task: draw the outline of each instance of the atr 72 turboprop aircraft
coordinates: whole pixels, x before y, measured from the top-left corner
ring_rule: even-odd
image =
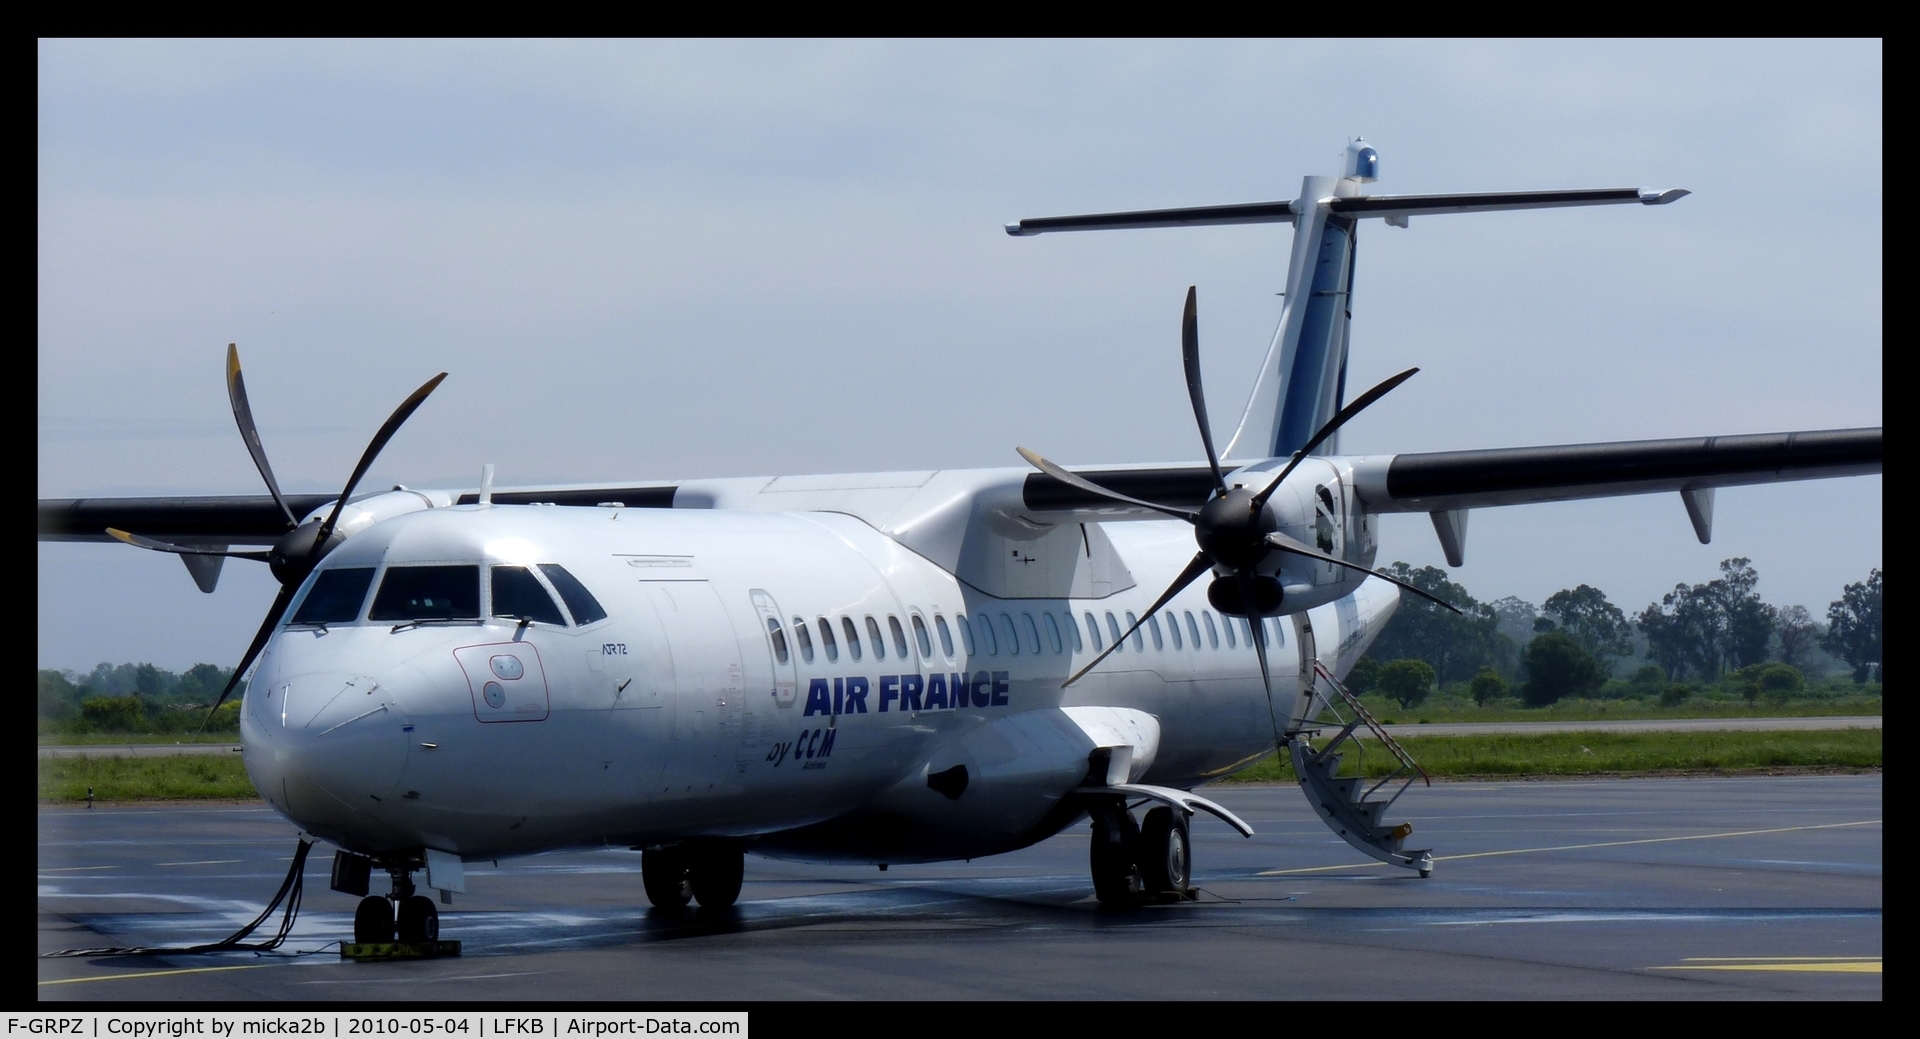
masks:
[[[873,864],[974,858],[1023,848],[1090,817],[1092,888],[1104,904],[1188,893],[1188,821],[1200,810],[1249,835],[1249,826],[1193,789],[1280,750],[1291,755],[1310,804],[1356,850],[1428,874],[1433,859],[1380,817],[1390,802],[1336,774],[1340,746],[1367,718],[1338,684],[1394,612],[1402,589],[1373,570],[1379,513],[1428,512],[1451,565],[1461,566],[1471,508],[1657,492],[1678,493],[1700,541],[1709,540],[1715,487],[1881,472],[1880,428],[1377,456],[1338,455],[1338,428],[1412,372],[1346,401],[1349,304],[1358,224],[1446,214],[1607,204],[1669,205],[1687,191],[1636,189],[1370,196],[1379,156],[1357,140],[1337,177],[1307,177],[1294,201],[1021,220],[1008,234],[1248,223],[1295,225],[1283,315],[1232,440],[1216,452],[1200,384],[1194,291],[1188,292],[1183,328],[1184,371],[1207,465],[1064,469],[1023,448],[1030,468],[907,472],[498,489],[415,489],[354,493],[376,454],[445,375],[426,383],[388,419],[338,497],[282,494],[254,426],[236,352],[228,348],[229,401],[269,496],[40,501],[41,538],[121,542],[178,554],[207,593],[228,555],[267,562],[283,586],[221,700],[255,663],[239,715],[247,770],[259,794],[306,833],[337,845],[333,886],[360,896],[357,942],[436,939],[436,903],[414,887],[463,892],[462,863],[589,844],[640,849],[646,895],[659,908],[725,908],[738,898],[745,853]],[[391,874],[390,894],[368,894],[372,869]]]

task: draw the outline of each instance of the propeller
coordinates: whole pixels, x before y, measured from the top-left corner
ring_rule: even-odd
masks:
[[[1209,571],[1217,572],[1208,589],[1208,601],[1224,614],[1250,617],[1252,640],[1271,707],[1272,691],[1263,618],[1278,613],[1283,596],[1279,582],[1255,569],[1272,551],[1284,552],[1376,576],[1459,613],[1458,609],[1404,580],[1331,555],[1277,531],[1265,508],[1269,498],[1309,453],[1359,413],[1416,373],[1415,367],[1387,379],[1351,402],[1316,432],[1270,483],[1257,493],[1242,486],[1228,487],[1213,442],[1204,397],[1199,360],[1196,288],[1188,288],[1182,323],[1183,364],[1188,391],[1215,485],[1211,498],[1197,511],[1159,504],[1113,491],[1078,476],[1021,446],[1019,454],[1041,471],[1086,493],[1186,520],[1194,527],[1199,551],[1164,592],[1123,635],[1063,683],[1063,689],[1090,672],[1178,594]]]
[[[287,530],[269,549],[236,551],[176,544],[110,528],[106,532],[120,541],[140,548],[189,556],[222,556],[268,562],[281,587],[248,648],[201,725],[202,731],[262,651],[302,583],[324,556],[346,539],[337,532],[338,521],[349,499],[383,448],[448,374],[441,372],[414,391],[389,417],[370,442],[325,519],[301,524],[280,488],[267,457],[248,399],[236,345],[229,344],[226,360],[226,378],[229,402],[242,438],[267,488],[286,518]]]

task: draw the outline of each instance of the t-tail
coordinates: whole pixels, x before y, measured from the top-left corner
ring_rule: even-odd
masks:
[[[1362,219],[1379,218],[1394,227],[1407,228],[1412,216],[1633,203],[1662,206],[1690,193],[1685,189],[1622,188],[1457,194],[1381,196],[1366,193],[1379,174],[1379,153],[1361,138],[1348,145],[1339,176],[1307,176],[1295,200],[1028,219],[1006,225],[1008,235],[1025,236],[1061,231],[1290,222],[1295,227],[1282,314],[1238,426],[1222,456],[1244,460],[1292,456],[1344,406],[1358,228]],[[1318,445],[1315,454],[1338,454],[1338,434]]]

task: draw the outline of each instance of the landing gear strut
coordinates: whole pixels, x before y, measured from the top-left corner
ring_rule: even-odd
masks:
[[[1144,826],[1137,824],[1124,802],[1116,798],[1091,808],[1093,830],[1089,861],[1097,899],[1106,907],[1133,907],[1149,899],[1187,897],[1190,880],[1190,852],[1188,814],[1161,804],[1146,813]]]
[[[740,892],[744,870],[744,851],[733,844],[697,844],[645,849],[642,853],[643,882],[649,901],[657,908],[670,912],[684,909],[691,900],[697,900],[701,909],[707,911],[723,910],[734,904]]]

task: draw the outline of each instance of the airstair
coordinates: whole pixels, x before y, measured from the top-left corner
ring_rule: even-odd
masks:
[[[1431,785],[1431,778],[1360,702],[1317,658],[1313,666],[1312,701],[1306,715],[1310,723],[1328,714],[1340,727],[1336,735],[1317,750],[1307,740],[1318,728],[1303,728],[1287,734],[1287,745],[1294,768],[1310,803],[1331,829],[1357,850],[1382,861],[1418,871],[1423,878],[1431,875],[1433,864],[1430,849],[1408,850],[1402,846],[1413,830],[1410,822],[1387,826],[1380,819],[1417,778]],[[1344,745],[1350,742],[1356,755],[1363,755],[1365,749],[1355,732],[1363,725],[1395,759],[1397,768],[1368,787],[1365,777],[1338,777]],[[1399,784],[1385,799],[1374,799],[1375,794],[1395,783]]]

